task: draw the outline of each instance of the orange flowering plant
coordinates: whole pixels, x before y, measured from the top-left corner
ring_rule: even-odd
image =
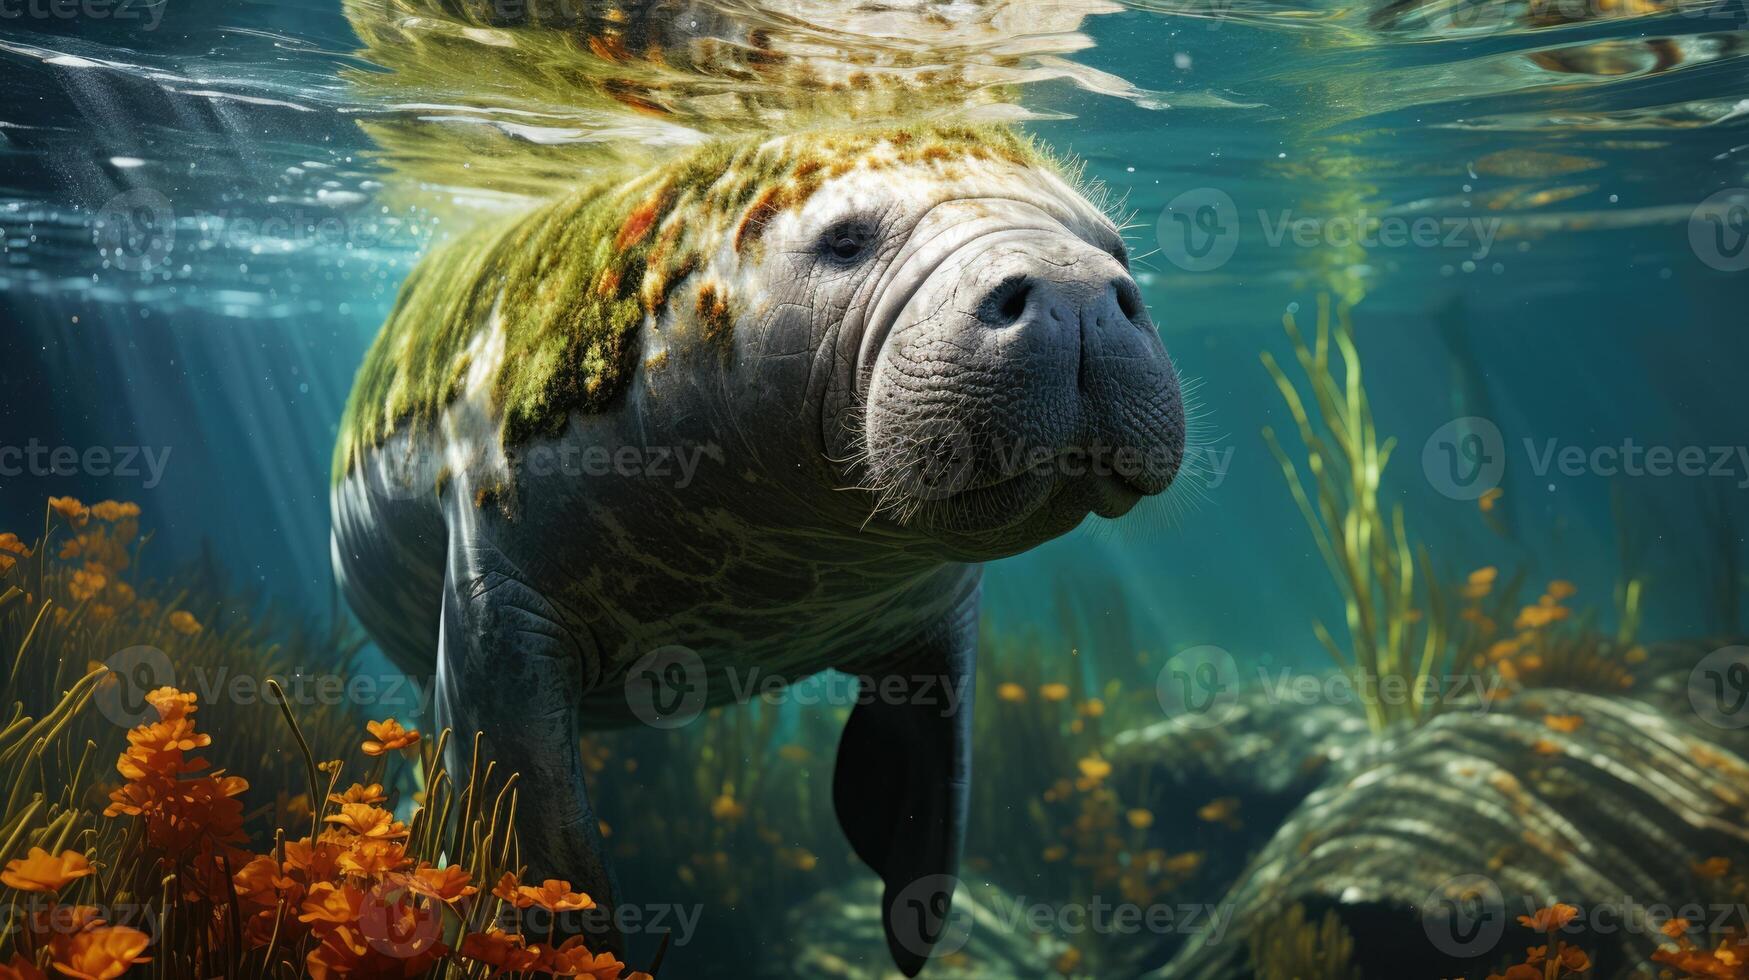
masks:
[[[510,820],[517,804],[513,781],[494,797],[469,778],[460,787],[443,766],[448,731],[430,740],[395,719],[367,720],[319,705],[298,718],[280,685],[269,680],[267,704],[201,699],[148,667],[111,653],[146,648],[185,665],[219,665],[287,677],[278,636],[248,626],[196,588],[165,590],[131,579],[142,539],[133,503],[51,500],[40,539],[28,545],[12,534],[0,535],[0,644],[15,667],[0,696],[22,704],[50,706],[40,719],[22,718],[0,732],[0,772],[11,785],[0,824],[10,828],[0,844],[0,882],[14,906],[27,910],[20,927],[0,935],[0,979],[57,977],[108,980],[134,975],[340,978],[481,978],[512,972],[612,980],[642,976],[580,937],[562,938],[551,924],[539,935],[524,936],[519,919],[531,907],[554,913],[592,909],[594,901],[562,881],[523,884],[510,861],[517,851]],[[253,761],[269,774],[268,797],[251,804],[252,781],[210,762],[220,754]],[[342,760],[317,761],[307,730],[319,745],[349,740],[365,766],[351,779]],[[107,742],[119,749],[110,784],[91,786],[91,752]],[[119,692],[128,685],[143,691],[137,705]],[[202,719],[226,736],[218,746]],[[486,772],[486,760],[474,758],[471,772]],[[407,785],[423,791],[402,800]]]

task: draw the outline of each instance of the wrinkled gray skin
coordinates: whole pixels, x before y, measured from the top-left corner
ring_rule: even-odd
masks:
[[[732,699],[730,679],[797,678],[835,667],[897,692],[855,707],[840,744],[834,798],[853,848],[885,881],[888,945],[907,976],[921,970],[945,918],[964,833],[980,562],[1022,552],[1074,527],[1091,512],[1115,518],[1170,484],[1183,454],[1183,418],[1175,372],[1128,271],[1125,244],[1109,221],[1054,175],[1028,170],[943,194],[827,188],[803,214],[768,229],[757,279],[766,289],[745,301],[728,353],[710,343],[676,348],[662,367],[643,366],[616,411],[572,415],[562,438],[527,449],[503,495],[477,506],[476,490],[504,483],[490,465],[496,428],[459,405],[439,431],[404,433],[363,457],[334,489],[334,560],[345,594],[372,634],[407,670],[429,672],[436,649],[437,723],[454,729],[459,750],[476,730],[502,772],[520,772],[517,831],[530,878],[564,877],[608,907],[620,903],[581,774],[578,733],[650,717],[651,699],[692,709]],[[707,450],[690,485],[676,475],[584,475],[581,448]],[[432,457],[445,460],[443,480],[432,480]],[[950,705],[941,684],[965,694]]]

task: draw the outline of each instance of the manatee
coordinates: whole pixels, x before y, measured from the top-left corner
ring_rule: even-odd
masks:
[[[734,699],[737,677],[799,679],[830,668],[859,677],[862,689],[840,739],[833,793],[841,825],[856,853],[883,879],[886,940],[899,969],[914,976],[927,959],[950,898],[966,825],[980,563],[1026,551],[1098,515],[1115,519],[1170,485],[1186,452],[1178,377],[1129,269],[1130,253],[1118,228],[1047,150],[1005,128],[936,124],[834,129],[709,143],[642,173],[594,183],[507,220],[457,235],[417,265],[358,373],[335,450],[332,555],[341,590],[368,631],[403,670],[436,676],[435,720],[519,775],[516,832],[530,874],[571,879],[608,909],[623,899],[606,861],[578,750],[581,731],[668,718],[654,702],[715,706]]]

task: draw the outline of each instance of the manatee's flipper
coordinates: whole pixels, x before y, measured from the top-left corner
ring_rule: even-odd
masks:
[[[465,786],[474,733],[481,734],[481,758],[496,763],[494,776],[480,798],[488,814],[510,773],[517,773],[515,827],[526,880],[564,879],[593,898],[598,907],[585,919],[559,924],[566,933],[587,932],[591,948],[623,954],[623,940],[611,923],[620,892],[607,861],[597,819],[586,793],[580,749],[580,697],[600,677],[598,651],[585,625],[527,585],[523,574],[505,555],[476,533],[451,533],[442,618],[436,701],[438,723],[452,730],[449,765],[452,776]]]
[[[863,686],[841,738],[834,779],[834,802],[839,821],[856,854],[882,878],[884,888],[882,917],[888,946],[898,968],[907,976],[917,976],[948,923],[968,811],[971,756],[973,684],[977,637],[977,595],[975,591],[961,607],[915,644],[895,654],[889,666],[858,671]]]

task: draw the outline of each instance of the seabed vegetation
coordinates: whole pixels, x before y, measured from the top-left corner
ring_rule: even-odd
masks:
[[[490,794],[492,762],[474,753],[467,773],[449,773],[443,763],[449,731],[432,740],[392,719],[361,720],[342,708],[294,706],[275,679],[262,700],[219,697],[203,704],[197,693],[166,685],[139,689],[105,663],[117,651],[156,647],[187,672],[204,665],[270,678],[295,664],[349,657],[345,647],[292,633],[300,657],[292,658],[271,628],[197,585],[147,582],[132,573],[143,545],[138,506],[109,500],[90,506],[62,496],[49,500],[41,535],[28,545],[14,533],[0,534],[0,643],[9,654],[4,698],[14,706],[0,733],[0,769],[8,781],[0,824],[0,878],[13,919],[0,940],[0,978],[230,977],[474,978],[511,975],[648,979],[575,935],[560,941],[551,926],[557,913],[587,911],[594,903],[562,881],[523,883],[511,820],[518,802],[513,778]],[[130,661],[152,677],[150,659]],[[209,762],[208,753],[250,774]]]

